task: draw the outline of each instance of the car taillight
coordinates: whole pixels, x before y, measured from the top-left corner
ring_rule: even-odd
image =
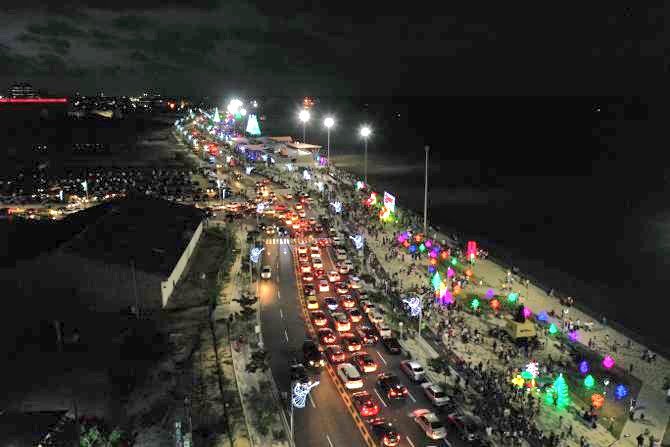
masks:
[[[393,390],[390,390],[390,394],[391,396],[395,396],[397,394],[395,390],[391,389]]]
[[[406,389],[407,388],[403,389],[403,394],[406,395],[408,394],[408,390]]]

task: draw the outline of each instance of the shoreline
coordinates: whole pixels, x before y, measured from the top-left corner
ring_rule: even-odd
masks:
[[[505,249],[504,245],[490,241],[484,237],[467,233],[446,224],[441,223],[437,225],[429,225],[429,230],[438,235],[440,240],[453,240],[452,235],[456,235],[461,244],[470,239],[483,243],[489,252],[489,260],[504,270],[510,270],[515,266],[520,267],[519,272],[524,278],[528,278],[533,285],[545,291],[554,290],[554,299],[560,309],[560,297],[576,296],[573,307],[590,317],[593,321],[602,322],[602,315],[606,316],[607,325],[624,336],[639,344],[643,345],[666,358],[670,358],[670,345],[655,341],[651,335],[645,335],[627,327],[606,311],[598,309],[599,306],[587,305],[578,297],[583,296],[590,296],[599,298],[601,302],[607,302],[606,295],[608,287],[604,284],[590,285],[583,280],[567,273],[548,267],[539,268],[532,265],[542,261],[524,256],[518,253],[509,254],[511,249]],[[421,212],[411,207],[395,205],[407,211],[414,221],[418,223],[422,222]],[[360,176],[357,169],[348,169],[346,162],[344,168],[334,161],[333,167],[344,172],[351,177],[356,177]],[[547,285],[556,282],[563,285],[557,287],[551,287]],[[567,288],[573,291],[566,293]]]

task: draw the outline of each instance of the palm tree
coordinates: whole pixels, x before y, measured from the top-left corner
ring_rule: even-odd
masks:
[[[444,375],[445,387],[447,383],[447,378],[451,376],[451,371],[450,366],[446,358],[440,357],[429,359],[428,363],[428,367],[436,373],[439,374]]]

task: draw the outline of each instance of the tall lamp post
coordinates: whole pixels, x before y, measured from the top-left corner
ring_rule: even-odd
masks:
[[[368,181],[367,174],[368,156],[367,152],[368,148],[368,138],[371,133],[371,128],[366,125],[361,128],[360,133],[364,140],[365,149],[364,150],[364,181],[367,185]]]
[[[303,124],[303,144],[306,143],[306,124],[309,120],[310,118],[310,114],[308,110],[301,110],[299,114],[299,118],[300,120]]]
[[[330,131],[334,124],[334,119],[331,117],[326,117],[324,121],[324,125],[327,129],[327,163],[329,167],[330,165]]]
[[[424,201],[424,209],[423,230],[425,236],[427,233],[427,212],[428,190],[428,166],[429,152],[430,148],[427,144],[424,148],[425,150],[425,178]]]

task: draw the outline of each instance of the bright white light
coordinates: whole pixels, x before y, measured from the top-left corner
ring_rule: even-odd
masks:
[[[266,162],[268,158],[268,155],[266,154],[262,154],[261,156],[262,160]]]
[[[372,131],[371,131],[370,127],[366,126],[363,126],[360,131],[360,135],[364,138],[365,138],[369,137]]]
[[[227,111],[231,114],[234,115],[238,113],[240,109],[243,105],[242,101],[238,99],[232,99],[229,103],[227,107]]]
[[[335,122],[333,118],[331,117],[326,117],[324,121],[325,128],[326,127],[330,129],[333,126]]]
[[[239,111],[242,116],[246,116],[247,112],[248,111],[244,108],[241,108],[240,111]]]
[[[342,210],[342,203],[338,201],[334,202],[332,202],[331,205],[333,206],[335,213],[339,214]]]
[[[255,109],[256,108],[258,107],[258,103],[255,99],[252,103],[252,105]]]
[[[420,298],[415,296],[416,297],[412,297],[409,299],[403,299],[403,302],[408,305],[411,317],[416,317],[420,315],[422,311],[422,303]]]
[[[247,166],[245,169],[247,175],[250,175],[254,168],[253,166]]]
[[[265,248],[261,248],[255,247],[251,249],[250,254],[250,259],[252,263],[257,264],[260,260],[261,253],[263,252]]]
[[[306,383],[296,382],[292,390],[292,405],[297,408],[304,408],[306,405],[306,400],[312,388],[316,387],[320,382],[318,381],[314,382],[310,381]]]
[[[303,176],[304,180],[305,180],[309,181],[311,178],[310,172],[305,169],[303,172]]]
[[[322,182],[316,182],[317,190],[318,188],[319,192],[323,192],[324,188],[324,183]]]
[[[266,207],[266,204],[263,202],[261,202],[257,204],[256,210],[257,214],[262,214],[264,211]]]
[[[310,118],[310,114],[309,111],[305,110],[301,110],[299,114],[299,119],[304,123],[308,122]]]
[[[358,250],[362,250],[363,249],[365,244],[364,241],[364,236],[360,234],[358,234],[354,236],[350,236],[350,237],[353,241],[356,249]]]
[[[226,155],[226,163],[230,163],[231,159],[232,161],[232,156],[228,155],[227,157]]]
[[[286,169],[290,172],[292,172],[294,170],[294,166],[290,163],[286,164]]]

